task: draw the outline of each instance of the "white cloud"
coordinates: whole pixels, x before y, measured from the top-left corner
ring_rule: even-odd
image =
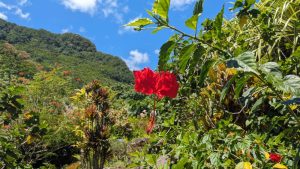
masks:
[[[4,8],[8,10],[11,10],[12,8],[12,6],[6,4],[0,1],[0,8]]]
[[[18,0],[18,4],[21,6],[22,6],[28,3],[28,0]]]
[[[7,20],[8,18],[5,14],[0,12],[0,18],[4,20]]]
[[[3,10],[9,14],[13,14],[19,16],[20,18],[29,20],[30,19],[29,16],[30,18],[30,13],[26,12],[23,12],[22,8],[21,10],[21,6],[22,6],[29,2],[28,0],[18,0],[18,3],[16,4],[6,4],[1,1],[0,2],[0,8],[4,8],[6,10]],[[8,17],[5,14],[6,18]],[[2,17],[4,17],[3,15]]]
[[[97,9],[97,0],[62,0],[63,5],[68,8],[74,11],[78,10],[78,11],[91,14],[95,14],[94,13]]]
[[[71,32],[73,30],[73,26],[71,26],[73,25],[69,26],[65,28],[64,27],[61,31],[62,34]]]
[[[70,32],[71,31],[67,28],[65,28],[61,30],[61,32],[62,34]]]
[[[17,8],[16,9],[15,14],[20,17],[24,19],[29,19],[30,13],[25,13],[21,10],[23,9]]]
[[[123,59],[131,71],[132,70],[136,70],[140,69],[139,66],[141,64],[147,63],[149,61],[149,57],[148,53],[144,53],[140,52],[137,50],[133,50],[129,52],[130,55],[128,59]]]
[[[160,51],[161,50],[157,49],[153,52],[157,55],[159,55]]]
[[[79,30],[80,33],[82,33],[86,32],[86,29],[84,27],[80,27]]]
[[[171,0],[171,7],[175,9],[179,10],[187,6],[188,5],[189,5],[195,2],[197,0]]]
[[[106,18],[111,16],[115,18],[116,19],[115,22],[119,23],[123,23],[123,14],[128,12],[129,11],[129,7],[127,6],[122,7],[122,5],[120,5],[118,0],[99,0],[101,10],[103,14]]]
[[[125,6],[122,8],[122,12],[127,13],[130,11],[129,6],[125,5],[127,6]]]
[[[115,22],[118,23],[123,23],[123,14],[129,12],[129,8],[126,4],[125,6],[119,3],[121,1],[117,0],[60,0],[65,7],[74,11],[78,11],[91,14],[92,15],[99,11],[100,12],[102,13],[105,18],[111,17],[115,18]]]

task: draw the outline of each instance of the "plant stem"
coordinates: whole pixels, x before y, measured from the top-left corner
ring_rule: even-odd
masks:
[[[190,35],[186,33],[185,33],[182,31],[173,26],[169,25],[166,25],[166,27],[170,28],[170,29],[175,31],[183,35],[184,36],[188,37],[197,41],[210,47],[226,55],[226,56],[230,56],[231,58],[231,54],[223,50],[218,47],[212,45],[208,43],[203,40],[198,38],[195,36]]]

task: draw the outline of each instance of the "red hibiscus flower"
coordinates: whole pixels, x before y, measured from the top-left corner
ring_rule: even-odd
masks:
[[[151,69],[147,68],[142,69],[144,70],[138,71],[134,71],[135,83],[135,90],[138,92],[148,95],[155,94],[156,90],[155,86],[156,86],[157,77],[158,77],[156,73],[154,73]]]
[[[282,158],[281,155],[274,153],[270,153],[270,157],[269,157],[272,162],[280,163],[278,162],[280,162]]]
[[[134,71],[135,81],[135,90],[138,92],[148,95],[155,94],[160,100],[164,97],[166,97],[175,98],[177,95],[179,87],[179,85],[174,74],[169,72],[164,72],[156,73],[152,71],[152,70],[148,68],[144,68],[143,70],[139,71]]]
[[[176,76],[173,74],[169,72],[160,72],[158,80],[156,84],[156,94],[158,97],[160,99],[164,97],[174,98],[178,95],[177,94],[179,88],[179,85],[176,79]]]

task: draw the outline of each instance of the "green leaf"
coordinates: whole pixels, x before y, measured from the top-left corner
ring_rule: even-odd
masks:
[[[242,91],[245,85],[250,78],[252,76],[246,75],[243,76],[243,77],[236,80],[236,87],[234,93],[235,91],[235,98],[237,99],[239,98]]]
[[[146,161],[148,165],[153,166],[156,164],[156,160],[155,156],[150,154],[146,154],[145,158],[145,162]]]
[[[233,6],[232,10],[236,10],[235,9],[243,7],[243,0],[236,0],[235,4],[234,2],[234,8]]]
[[[284,91],[286,90],[284,86],[284,83],[282,73],[281,73],[279,65],[275,62],[269,62],[260,66],[260,69],[264,75],[263,77],[264,79],[265,80],[277,89],[277,90]]]
[[[265,97],[262,97],[258,99],[254,104],[251,109],[250,113],[255,112],[259,107],[260,106],[264,103]]]
[[[245,3],[246,8],[250,8],[256,1],[257,0],[246,0]]]
[[[223,21],[224,9],[224,4],[222,8],[222,9],[218,14],[216,17],[215,21],[214,22],[214,27],[216,31],[218,36],[220,37],[222,28]]]
[[[155,34],[161,30],[166,28],[168,28],[164,26],[160,26],[156,28],[151,32],[154,34]]]
[[[168,15],[170,4],[170,0],[155,0],[152,11],[154,14],[158,15],[165,20],[168,20]]]
[[[126,25],[126,26],[139,27],[143,27],[154,23],[153,22],[151,19],[147,18],[139,18],[137,19],[132,21],[127,24]]]
[[[231,86],[235,81],[235,80],[237,77],[237,75],[234,75],[226,84],[223,89],[221,93],[220,99],[220,103],[221,101],[222,103],[225,98]]]
[[[208,158],[209,158],[212,165],[217,166],[218,166],[218,165],[220,162],[220,155],[221,154],[217,153],[214,152],[210,154]]]
[[[192,58],[190,62],[190,71],[188,72],[193,73],[194,73],[195,68],[197,68],[197,65],[203,62],[201,59],[203,59],[202,55],[203,56],[205,52],[205,48],[203,46],[199,45],[198,44],[197,48],[194,53]]]
[[[185,25],[193,30],[196,30],[198,22],[198,17],[200,16],[196,15],[193,15],[192,17],[185,21]]]
[[[179,62],[180,72],[183,73],[184,73],[188,63],[196,49],[196,44],[192,44],[185,46],[180,53]]]
[[[242,71],[247,72],[251,72],[256,74],[259,75],[259,71],[258,73],[257,68],[256,58],[254,54],[255,53],[250,52],[246,52],[244,53],[243,53],[237,57],[228,61],[231,62],[229,61],[233,60],[237,61],[238,66],[240,67]]]
[[[172,52],[174,49],[176,43],[173,41],[169,41],[167,42],[163,45],[162,46],[159,53],[159,60],[158,64],[159,66],[159,70],[163,70],[165,65],[166,65],[170,58],[170,56]]]
[[[287,92],[291,92],[294,96],[300,96],[300,77],[295,75],[289,75],[285,77],[284,80],[284,86]]]
[[[197,0],[197,1],[194,7],[193,14],[194,15],[200,16],[198,15],[201,14],[203,11],[203,6],[204,0]]]
[[[196,30],[197,29],[198,19],[201,14],[203,11],[203,4],[204,0],[197,0],[197,1],[194,7],[193,16],[187,20],[186,19],[185,25],[193,30]]]
[[[216,62],[216,60],[209,60],[205,62],[201,69],[201,72],[199,80],[199,84],[197,85],[202,86],[203,86],[204,83],[208,73],[210,69]]]
[[[188,157],[184,156],[185,157],[181,158],[177,164],[173,165],[172,169],[179,169],[186,168],[184,167],[187,162],[188,162]]]
[[[262,72],[268,75],[268,74],[272,74],[274,76],[278,78],[282,78],[282,73],[281,73],[279,65],[275,62],[268,62],[264,64],[262,64],[260,70],[261,68]]]

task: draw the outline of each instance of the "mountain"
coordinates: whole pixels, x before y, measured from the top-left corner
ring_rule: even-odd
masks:
[[[61,67],[64,71],[68,71],[74,79],[78,79],[84,83],[90,82],[95,79],[98,79],[108,84],[117,82],[130,84],[133,80],[132,72],[131,72],[123,61],[117,57],[97,51],[96,47],[91,41],[76,34],[69,33],[61,34],[55,34],[45,30],[37,30],[20,26],[0,19],[0,44],[12,44],[17,50],[24,51],[29,54],[31,60],[42,65],[46,71],[58,66]]]

